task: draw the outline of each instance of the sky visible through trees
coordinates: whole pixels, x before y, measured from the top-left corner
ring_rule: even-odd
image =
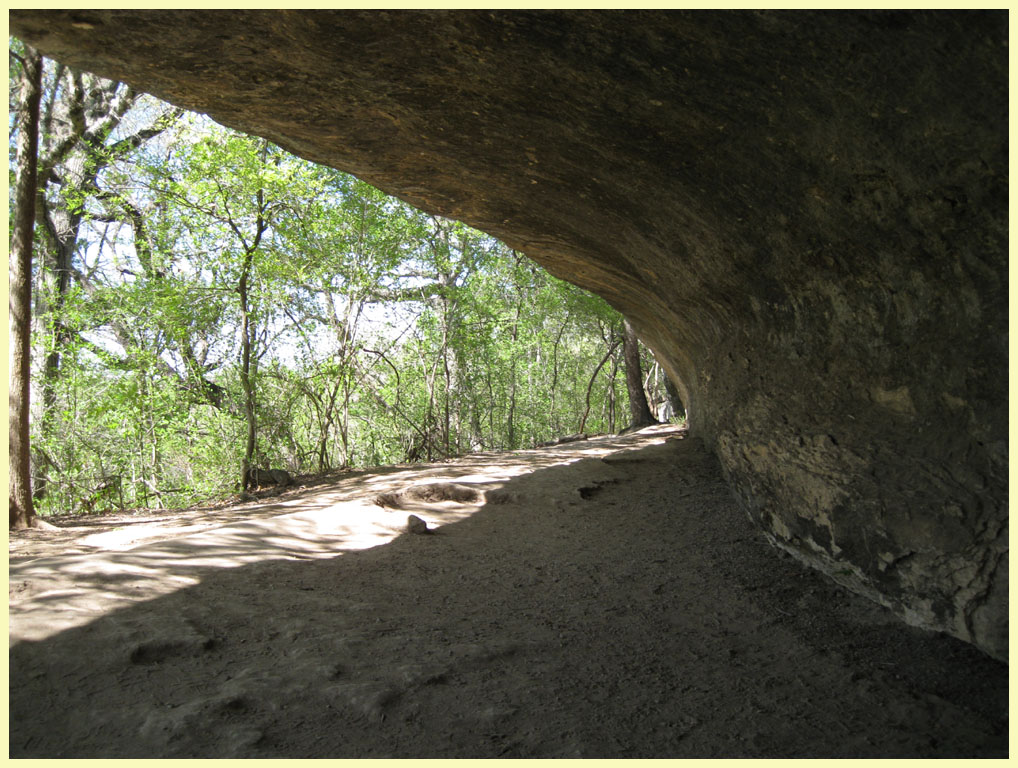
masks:
[[[260,138],[246,136],[107,80],[44,61],[33,271],[31,470],[36,509],[45,515],[123,507],[172,507],[235,494],[248,468],[282,468],[296,475],[347,467],[434,460],[475,451],[524,449],[571,432],[615,432],[630,424],[621,317],[601,300],[552,277],[524,255],[461,223],[424,214],[348,175],[301,160]],[[645,390],[656,413],[669,406],[663,373],[646,350],[641,350]],[[18,92],[12,85],[9,95],[11,137],[9,171],[14,187]],[[19,58],[10,57],[10,82],[17,83]]]

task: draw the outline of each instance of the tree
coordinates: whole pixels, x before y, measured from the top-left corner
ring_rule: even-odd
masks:
[[[321,193],[324,177],[312,164],[294,158],[267,141],[220,129],[211,131],[179,153],[182,169],[178,177],[168,177],[164,194],[176,204],[202,217],[198,230],[192,233],[192,242],[216,258],[207,264],[219,289],[237,294],[238,375],[242,393],[246,429],[241,464],[241,487],[246,489],[254,462],[260,453],[258,441],[258,385],[260,360],[269,350],[270,335],[279,323],[288,297],[276,290],[283,284],[303,283],[308,257],[286,235],[300,230],[298,226],[283,224],[286,217],[300,217],[304,204]]]
[[[483,448],[512,449],[533,445],[582,420],[593,431],[614,431],[622,365],[620,318],[604,302],[551,277],[523,255],[460,223],[423,214],[345,174],[300,160],[261,139],[245,137],[197,116],[176,120],[167,108],[120,85],[58,66],[44,69],[37,220],[36,369],[32,445],[49,490],[34,502],[44,513],[93,508],[106,479],[123,476],[124,504],[174,506],[236,491],[237,469],[280,465],[295,474],[340,466],[434,459]]]
[[[88,223],[128,223],[134,227],[136,249],[143,253],[146,247],[143,215],[111,178],[108,169],[123,160],[149,140],[165,131],[180,114],[182,110],[157,108],[145,127],[125,126],[125,118],[142,96],[126,85],[58,64],[44,71],[44,107],[42,111],[36,215],[41,234],[39,263],[40,289],[35,301],[39,328],[38,339],[44,355],[37,435],[34,498],[41,502],[48,490],[50,469],[58,469],[49,452],[55,438],[56,393],[66,352],[83,328],[74,328],[66,319],[67,302],[75,285],[93,297],[97,293],[94,274],[81,267],[82,234]],[[124,341],[134,335],[133,328],[113,322],[115,333],[126,350],[132,346]]]
[[[26,45],[21,60],[20,94],[17,118],[18,130],[15,189],[15,216],[12,234],[10,261],[10,357],[9,408],[9,511],[11,528],[41,527],[35,513],[31,489],[30,433],[31,346],[31,280],[36,196],[42,57],[36,50]]]
[[[643,386],[643,378],[640,360],[640,353],[639,342],[634,330],[628,320],[623,319],[623,346],[626,374],[626,381],[630,407],[630,429],[638,429],[658,422],[651,412],[649,406]]]

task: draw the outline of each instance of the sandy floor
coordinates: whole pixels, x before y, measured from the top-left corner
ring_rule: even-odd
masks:
[[[510,454],[483,454],[444,464],[335,475],[326,483],[231,508],[66,523],[59,533],[12,533],[10,555],[10,757],[55,757],[1006,757],[1008,748],[1008,668],[960,642],[904,626],[880,608],[844,591],[768,546],[733,503],[713,459],[678,427],[658,427],[640,433]],[[409,512],[429,522],[430,535],[403,533]]]

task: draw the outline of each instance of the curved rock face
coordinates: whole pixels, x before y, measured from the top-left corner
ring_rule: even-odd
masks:
[[[457,218],[503,239],[566,279],[600,294],[623,312],[669,370],[688,405],[692,429],[711,443],[744,506],[774,543],[896,611],[909,622],[946,631],[1007,658],[1007,301],[1008,19],[1006,13],[935,13],[10,11],[11,32],[61,61],[118,79],[234,127],[270,138],[296,154],[340,168],[431,212]]]

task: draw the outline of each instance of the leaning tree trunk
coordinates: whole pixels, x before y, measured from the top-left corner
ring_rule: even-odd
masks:
[[[664,386],[671,406],[672,414],[672,418],[677,419],[684,419],[686,414],[684,405],[678,390],[668,375],[666,374],[664,378]]]
[[[651,413],[643,386],[643,379],[640,361],[639,344],[635,332],[627,320],[623,320],[624,329],[623,346],[626,374],[626,378],[630,407],[630,430],[658,423],[656,418]]]
[[[41,89],[42,58],[38,52],[26,44],[24,53],[20,98],[17,117],[20,128],[17,143],[15,192],[15,214],[11,243],[9,312],[10,316],[9,447],[9,511],[11,528],[28,528],[36,522],[31,487],[29,419],[31,366],[30,345],[31,305],[31,275],[37,175],[39,112]]]
[[[616,340],[609,344],[607,351],[594,370],[589,380],[586,392],[585,405],[585,409],[580,421],[577,433],[584,433],[591,406],[591,397],[592,391],[596,378],[604,365],[610,359],[617,348],[618,341]]]

